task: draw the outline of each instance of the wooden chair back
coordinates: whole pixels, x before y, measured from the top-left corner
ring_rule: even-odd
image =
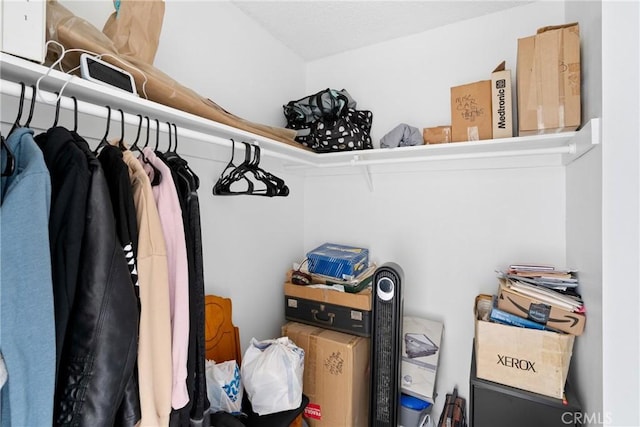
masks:
[[[239,336],[239,329],[232,322],[232,304],[231,299],[212,295],[205,295],[205,357],[209,360],[213,360],[218,363],[235,359],[239,367],[241,363],[241,352]]]

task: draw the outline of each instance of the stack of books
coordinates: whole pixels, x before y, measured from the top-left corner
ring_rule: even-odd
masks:
[[[547,265],[513,264],[504,272],[500,272],[499,286],[490,315],[490,319],[496,322],[535,329],[556,331],[576,335],[582,335],[586,319],[584,302],[577,291],[578,279],[575,270],[559,269]]]

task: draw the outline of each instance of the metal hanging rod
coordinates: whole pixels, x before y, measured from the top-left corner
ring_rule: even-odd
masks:
[[[202,142],[209,143],[221,146],[231,149],[232,145],[230,139],[197,131],[183,127],[175,126],[181,138],[193,139]],[[77,99],[77,111],[80,113],[107,120],[108,107],[99,105]],[[300,165],[314,166],[313,162],[291,155],[271,150],[259,141],[250,141],[261,146],[261,153],[267,156],[280,159]],[[4,95],[16,97],[20,98],[22,90],[22,86],[18,83],[1,79],[0,92]],[[57,94],[39,89],[36,98],[36,102],[44,103],[55,107]],[[60,97],[60,108],[71,111],[75,110],[76,104],[72,98],[64,95]],[[137,127],[139,123],[139,117],[135,114],[125,112],[123,116],[125,124],[133,125]],[[32,88],[27,86],[24,95],[25,100],[31,100],[34,96]],[[111,120],[121,122],[121,115],[111,113]],[[150,129],[157,129],[153,117],[150,123]],[[169,130],[160,126],[160,131],[167,133]],[[139,113],[144,116],[149,114]],[[166,120],[159,121],[163,124]]]

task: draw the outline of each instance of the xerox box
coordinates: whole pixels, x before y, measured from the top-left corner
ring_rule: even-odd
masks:
[[[563,397],[565,384],[569,369],[575,336],[573,335],[501,324],[488,321],[493,301],[492,295],[480,295],[476,298],[475,313],[475,348],[477,377],[510,386],[560,399]]]
[[[365,337],[371,337],[371,287],[358,293],[353,294],[330,289],[316,288],[308,286],[302,286],[289,283],[285,283],[284,289],[285,299],[285,319]]]
[[[307,253],[308,267],[310,272],[338,278],[342,279],[348,276],[356,276],[368,268],[368,256],[369,252],[368,249],[329,243],[325,243],[319,247]]]

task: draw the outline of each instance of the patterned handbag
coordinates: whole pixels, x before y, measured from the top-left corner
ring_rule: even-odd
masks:
[[[368,149],[373,148],[370,135],[372,120],[372,112],[365,110],[356,110],[356,103],[346,90],[325,89],[317,93],[295,101],[290,101],[283,107],[285,116],[287,120],[287,127],[298,131],[295,140],[303,145],[319,153]]]
[[[312,124],[310,136],[310,148],[319,153],[358,150],[369,149],[373,148],[370,133],[372,122],[372,112],[365,110],[356,110],[348,108],[343,115],[334,119],[324,120],[318,120]]]

